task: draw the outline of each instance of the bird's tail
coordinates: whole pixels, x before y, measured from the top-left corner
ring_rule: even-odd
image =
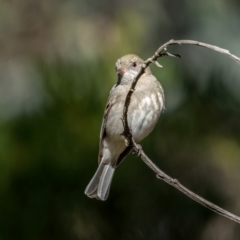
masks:
[[[109,164],[106,164],[100,163],[98,168],[95,174],[88,185],[85,190],[85,194],[89,197],[92,198],[96,198],[100,200],[106,200],[109,194],[110,187],[115,168]]]

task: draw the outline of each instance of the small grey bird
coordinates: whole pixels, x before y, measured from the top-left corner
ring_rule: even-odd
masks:
[[[116,69],[118,76],[117,82],[111,90],[106,106],[100,133],[100,140],[98,160],[99,164],[98,169],[85,190],[86,195],[91,198],[96,198],[100,200],[106,200],[108,196],[113,175],[116,168],[133,149],[129,146],[125,145],[124,137],[122,136],[123,130],[123,124],[121,119],[123,115],[123,109],[126,96],[131,86],[133,80],[139,72],[144,61],[139,57],[133,54],[129,54],[124,56],[117,60],[116,65]],[[152,74],[150,69],[148,66],[139,79],[134,92],[133,93],[128,110],[128,123],[135,141],[139,142],[147,136],[153,129],[157,122],[161,112],[164,108],[164,101],[165,103],[164,92],[162,86]]]

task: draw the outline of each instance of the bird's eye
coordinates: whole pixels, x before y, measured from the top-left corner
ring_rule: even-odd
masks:
[[[132,64],[133,67],[136,67],[137,65],[136,61],[135,63],[134,61]]]

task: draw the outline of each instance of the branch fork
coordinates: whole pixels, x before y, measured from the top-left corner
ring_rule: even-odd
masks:
[[[204,47],[224,54],[233,59],[240,64],[240,58],[232,54],[227,50],[216,46],[192,40],[173,40],[173,39],[160,46],[153,56],[144,61],[140,70],[140,71],[133,81],[125,100],[122,119],[124,130],[122,135],[124,136],[126,145],[128,146],[132,146],[134,152],[143,160],[146,165],[156,173],[157,178],[164,181],[170,185],[174,187],[184,194],[200,204],[208,208],[216,213],[225,217],[240,224],[240,217],[233,214],[208,201],[190,190],[183,185],[176,179],[172,178],[165,173],[154,164],[151,160],[144,152],[140,144],[136,143],[132,136],[131,130],[128,125],[128,121],[127,117],[128,109],[131,99],[133,93],[138,80],[144,72],[145,69],[152,63],[161,68],[163,67],[157,61],[158,58],[166,56],[173,57],[182,57],[178,54],[172,54],[167,51],[167,47],[173,45],[184,45],[182,44],[190,45],[194,45]]]

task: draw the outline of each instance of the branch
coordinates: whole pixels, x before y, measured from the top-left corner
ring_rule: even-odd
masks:
[[[158,67],[162,67],[157,61],[158,58],[165,56],[176,57],[181,57],[177,54],[172,54],[167,52],[167,47],[173,45],[180,45],[184,44],[193,45],[204,47],[224,54],[233,59],[240,64],[240,58],[232,54],[227,50],[216,46],[200,42],[191,40],[170,40],[164,44],[156,51],[154,55],[146,60],[142,66],[138,74],[133,81],[125,100],[125,104],[124,105],[122,123],[123,121],[124,130],[123,134],[125,138],[126,146],[132,146],[134,151],[140,156],[144,163],[156,173],[156,177],[164,181],[170,185],[174,187],[195,201],[215,212],[227,218],[240,224],[240,217],[237,216],[225,210],[194,193],[180,183],[177,179],[173,179],[157,167],[144,152],[139,144],[136,143],[132,136],[131,131],[128,125],[127,112],[128,114],[128,108],[130,104],[131,98],[134,91],[137,83],[139,79],[144,72],[147,67],[152,63],[156,64]]]

